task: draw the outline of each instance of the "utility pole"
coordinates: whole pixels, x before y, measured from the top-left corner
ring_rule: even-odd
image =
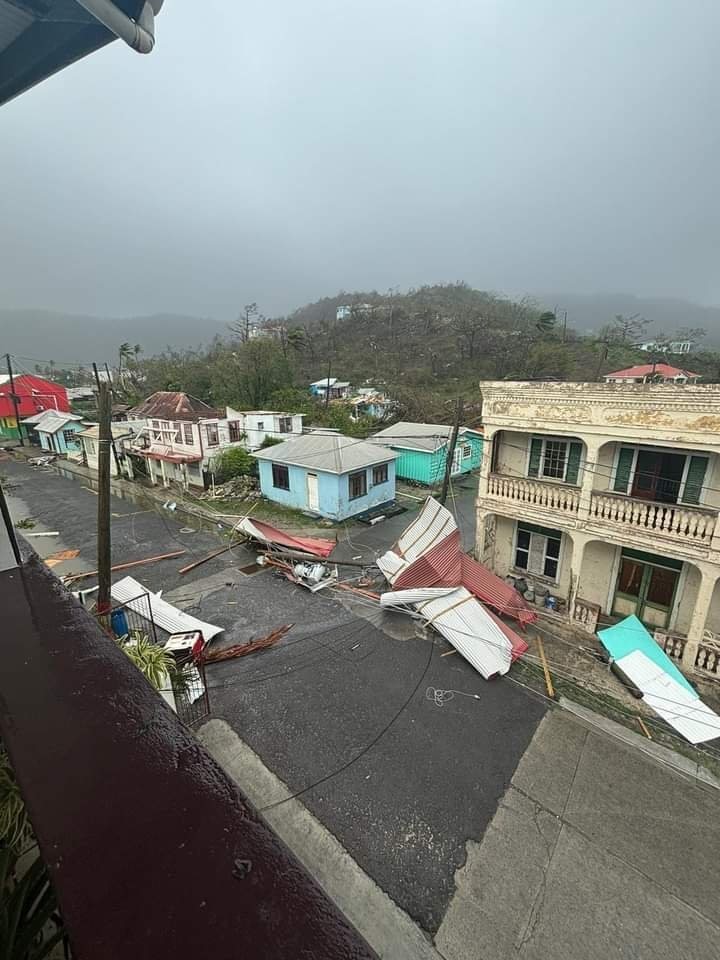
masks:
[[[330,391],[330,383],[332,364],[332,360],[329,356],[328,363],[328,367],[326,387],[325,400],[325,407],[327,407],[329,403]]]
[[[452,464],[462,417],[464,401],[462,397],[458,397],[456,403],[456,408],[455,419],[449,443],[445,467],[445,472],[440,500],[441,504],[445,504],[448,492],[452,468]]]
[[[98,481],[97,548],[98,590],[97,610],[100,615],[109,614],[111,603],[110,589],[111,585],[111,533],[110,492],[111,400],[109,384],[100,382],[99,386],[98,407],[99,430],[98,451]]]
[[[10,396],[13,404],[20,445],[24,447],[24,442],[20,418],[19,407],[19,399],[15,392],[14,376],[12,368],[10,353],[6,353],[6,359],[11,391]]]

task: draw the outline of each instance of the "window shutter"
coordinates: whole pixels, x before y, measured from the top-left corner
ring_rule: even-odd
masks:
[[[700,456],[691,456],[682,497],[682,502],[690,504],[699,504],[709,458]]]
[[[582,444],[577,442],[571,442],[569,448],[566,475],[566,482],[575,485],[577,484],[582,451]]]
[[[542,440],[537,438],[532,438],[531,442],[529,466],[528,467],[528,477],[538,477],[539,473],[542,448]]]
[[[627,493],[635,450],[632,448],[623,447],[620,451],[613,487],[614,492]]]
[[[541,575],[543,574],[547,540],[546,537],[536,533],[532,533],[530,539],[528,563],[528,568],[529,572]]]

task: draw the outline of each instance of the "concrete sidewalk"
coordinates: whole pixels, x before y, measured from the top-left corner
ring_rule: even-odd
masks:
[[[436,937],[436,947],[447,960],[506,960],[520,956],[529,960],[677,960],[682,957],[706,960],[717,957],[720,940],[720,860],[717,856],[719,797],[717,790],[693,784],[630,747],[589,730],[558,709],[547,713],[519,766],[481,842],[468,841],[466,864],[456,873],[456,892]]]

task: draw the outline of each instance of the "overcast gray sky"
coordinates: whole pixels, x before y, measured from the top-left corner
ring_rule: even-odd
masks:
[[[241,304],[255,299],[266,313],[278,313],[336,291],[459,280],[507,293],[624,291],[720,304],[720,81],[717,76],[720,4],[715,0],[601,0],[592,5],[572,0],[287,0],[238,2],[167,0],[157,23],[157,49],[143,58],[117,41],[0,109],[0,301],[4,306],[37,307],[112,315],[174,311],[231,319]]]

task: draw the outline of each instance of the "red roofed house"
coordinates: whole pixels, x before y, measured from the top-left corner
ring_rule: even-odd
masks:
[[[29,374],[22,374],[14,377],[15,395],[18,399],[17,415],[11,391],[9,374],[0,375],[0,440],[17,440],[21,436],[17,421],[17,416],[22,420],[47,410],[66,413],[70,412],[70,405],[65,387],[40,377]]]
[[[674,383],[695,383],[702,375],[672,366],[664,362],[651,364],[641,364],[607,374],[603,377],[606,383],[646,383],[651,382]]]
[[[137,457],[145,461],[145,472],[152,483],[167,486],[174,480],[184,486],[204,486],[203,471],[208,469],[210,462],[220,450],[228,446],[240,445],[243,438],[242,414],[228,409],[226,416],[203,401],[183,392],[158,391],[130,411],[127,416],[131,426],[140,429],[133,438],[129,452],[135,458],[134,467],[138,466]]]

